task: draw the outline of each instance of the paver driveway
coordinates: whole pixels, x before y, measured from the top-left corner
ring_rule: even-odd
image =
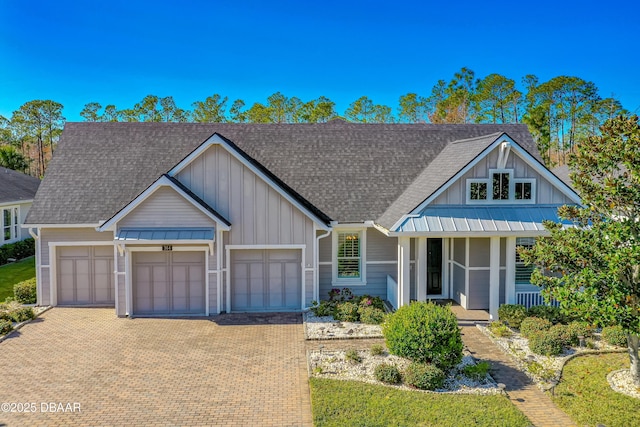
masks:
[[[3,370],[0,376],[0,402],[35,403],[36,413],[0,413],[0,425],[156,425],[295,426],[312,424],[301,315],[292,314],[270,315],[223,315],[207,319],[117,319],[112,309],[54,308],[20,330],[18,336],[0,343]],[[80,413],[41,412],[47,402],[80,404]]]

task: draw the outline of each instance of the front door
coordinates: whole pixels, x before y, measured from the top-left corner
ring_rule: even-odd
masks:
[[[427,238],[427,295],[442,295],[442,238]]]

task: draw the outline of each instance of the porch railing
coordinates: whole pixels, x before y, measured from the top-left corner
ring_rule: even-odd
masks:
[[[398,286],[396,281],[389,275],[387,275],[387,300],[395,311],[398,307]]]
[[[539,291],[531,291],[529,292],[516,292],[516,304],[524,305],[527,309],[533,306],[543,305],[547,305]],[[556,301],[552,301],[550,305],[557,306],[560,304]]]

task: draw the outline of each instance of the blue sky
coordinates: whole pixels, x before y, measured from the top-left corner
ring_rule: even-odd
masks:
[[[543,0],[527,2],[511,1],[480,2],[468,1],[271,1],[120,1],[20,1],[0,0],[0,114],[6,116],[31,99],[52,99],[62,103],[67,121],[80,121],[79,112],[86,103],[93,101],[128,109],[146,95],[173,96],[180,108],[191,108],[191,103],[216,93],[245,100],[248,106],[277,91],[306,100],[325,95],[335,101],[341,113],[352,101],[363,95],[396,109],[399,96],[412,91],[427,96],[438,79],[448,80],[463,66],[473,69],[480,78],[496,71],[518,81],[526,74],[536,74],[542,82],[559,75],[573,75],[595,82],[603,97],[614,95],[631,111],[640,112],[639,3],[633,0],[620,2]]]

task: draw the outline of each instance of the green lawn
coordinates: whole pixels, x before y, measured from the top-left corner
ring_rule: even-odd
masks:
[[[503,396],[445,395],[440,395],[400,390],[388,387],[358,382],[311,378],[310,382],[313,416],[315,426],[430,426],[500,426],[511,427],[528,426],[532,423]]]
[[[562,409],[579,425],[585,425],[594,426],[600,423],[610,427],[617,427],[640,426],[640,400],[615,392],[609,387],[606,376],[611,371],[629,368],[629,359],[625,353],[608,354],[584,356],[573,359],[565,366],[560,384],[556,387],[554,401]]]
[[[0,302],[4,302],[5,298],[9,296],[13,296],[13,286],[17,283],[35,277],[35,257],[32,256],[17,262],[0,266]]]

